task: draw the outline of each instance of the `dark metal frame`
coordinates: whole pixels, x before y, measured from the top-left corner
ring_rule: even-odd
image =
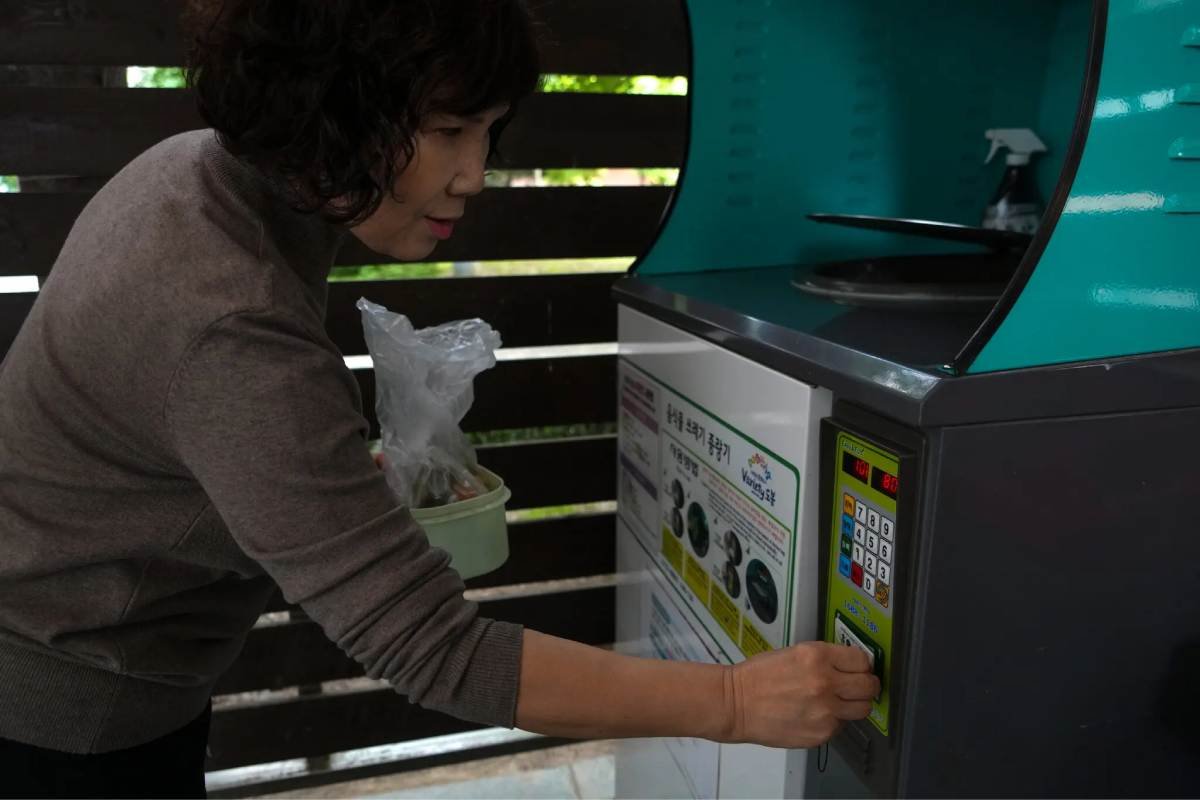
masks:
[[[898,457],[902,485],[897,500],[897,543],[893,585],[899,588],[893,614],[891,658],[892,670],[889,687],[889,735],[885,737],[868,721],[847,723],[831,744],[852,768],[870,794],[889,797],[895,790],[904,725],[903,698],[911,655],[905,645],[912,620],[913,599],[918,585],[916,571],[920,540],[920,506],[924,478],[926,441],[922,434],[843,401],[835,403],[832,417],[822,420],[820,437],[819,502],[819,624],[820,638],[828,641],[830,632],[825,628],[828,610],[829,565],[834,545],[831,533],[837,510],[833,497],[838,475],[836,437],[839,432],[851,433]]]

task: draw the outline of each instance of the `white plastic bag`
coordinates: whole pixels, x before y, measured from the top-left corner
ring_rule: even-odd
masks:
[[[362,298],[358,302],[366,341],[376,374],[376,409],[381,429],[386,478],[389,484],[409,508],[442,505],[487,492],[475,472],[477,465],[476,454],[458,425],[473,403],[473,378],[496,363],[494,351],[502,345],[500,335],[483,320],[472,319],[416,330],[408,318]]]

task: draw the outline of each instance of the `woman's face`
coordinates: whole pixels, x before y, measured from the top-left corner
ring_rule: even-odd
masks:
[[[508,111],[507,105],[490,109],[475,116],[463,117],[447,114],[434,114],[427,116],[416,136],[413,158],[398,176],[391,195],[385,194],[381,205],[370,217],[351,229],[352,233],[370,249],[401,261],[419,261],[429,256],[438,242],[452,237],[456,222],[464,215],[467,198],[479,193],[484,187],[485,162],[490,148],[489,128]]]

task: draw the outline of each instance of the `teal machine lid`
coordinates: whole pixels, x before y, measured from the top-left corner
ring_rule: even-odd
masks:
[[[736,306],[741,314],[808,331],[833,326],[853,309],[823,298],[801,297],[789,279],[797,267],[851,259],[972,252],[974,245],[815,223],[808,214],[827,213],[927,219],[976,227],[1002,174],[1003,163],[985,166],[988,128],[1031,128],[1049,149],[1033,166],[1047,208],[1041,226],[998,301],[965,324],[941,368],[945,374],[992,372],[1200,347],[1200,275],[1186,251],[1200,218],[1200,9],[1182,0],[912,0],[687,1],[692,43],[689,149],[678,187],[656,243],[632,270],[640,281],[682,295]]]

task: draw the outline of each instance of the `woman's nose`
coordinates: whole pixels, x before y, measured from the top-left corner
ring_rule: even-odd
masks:
[[[460,160],[458,169],[450,187],[450,193],[457,196],[470,196],[478,194],[484,189],[488,147],[485,141],[485,146],[465,156]]]

